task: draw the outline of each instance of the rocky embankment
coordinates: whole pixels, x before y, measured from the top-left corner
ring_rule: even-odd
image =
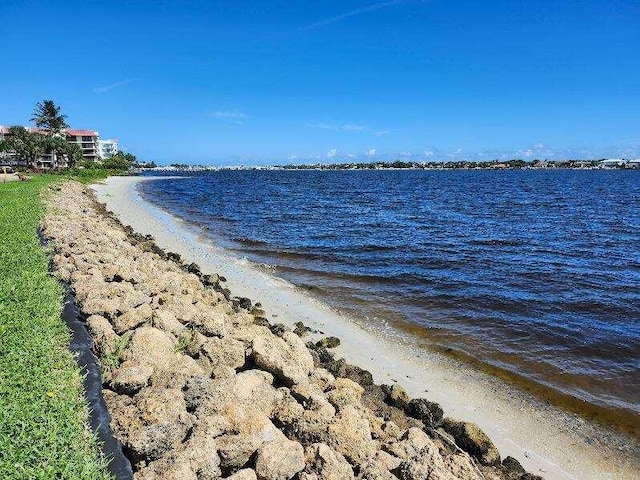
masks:
[[[140,236],[108,214],[86,187],[69,181],[49,196],[49,212],[43,225],[43,234],[53,248],[55,273],[71,286],[82,311],[103,371],[103,394],[111,416],[111,426],[132,463],[136,479],[152,479],[317,480],[369,479],[373,480],[482,479],[534,479],[510,456],[502,461],[493,443],[476,425],[445,417],[440,406],[425,399],[410,399],[400,386],[375,385],[369,372],[338,359],[330,351],[339,340],[331,338],[315,343],[305,342],[306,328],[300,323],[295,330],[269,323],[259,304],[232,296],[218,275],[203,275],[195,264],[186,265],[177,254],[162,252],[149,237]]]

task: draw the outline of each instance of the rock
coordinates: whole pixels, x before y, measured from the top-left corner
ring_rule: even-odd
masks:
[[[237,417],[243,413],[248,416],[258,413],[264,416],[270,417],[276,403],[277,393],[273,386],[273,376],[267,372],[259,370],[247,370],[231,377],[212,380],[206,396],[202,401],[196,412],[197,417],[214,413],[224,414],[228,418],[234,427],[233,422],[236,416],[241,423],[243,418]]]
[[[194,319],[194,323],[198,324],[201,332],[207,336],[216,336],[221,337],[226,335],[228,331],[228,327],[225,321],[225,317],[223,313],[212,309],[209,309],[204,312],[199,313]]]
[[[282,337],[283,335],[287,330],[286,326],[282,323],[278,323],[278,324],[271,325],[267,325],[273,334],[279,337]]]
[[[409,396],[403,388],[398,385],[395,384],[391,385],[380,385],[386,396],[385,401],[386,403],[394,407],[404,410],[407,406],[410,400]]]
[[[310,382],[316,386],[323,391],[327,390],[336,380],[334,376],[327,370],[323,368],[315,368],[309,378]]]
[[[360,385],[346,378],[340,378],[335,380],[330,390],[327,394],[327,398],[331,404],[335,406],[339,410],[348,405],[360,405],[362,394],[364,390]]]
[[[346,406],[328,427],[329,441],[329,445],[348,459],[351,464],[360,465],[369,459],[374,454],[377,449],[377,445],[372,439],[369,423],[362,416],[353,406]]]
[[[274,407],[271,416],[275,424],[288,430],[302,417],[304,410],[303,406],[298,403],[287,388],[283,387],[277,390],[277,393]]]
[[[388,468],[381,461],[374,457],[367,462],[361,468],[357,479],[368,480],[397,480],[397,477],[390,472]]]
[[[200,480],[212,480],[220,478],[221,474],[219,457],[216,452],[216,444],[214,439],[194,434],[188,441],[182,444],[175,450],[148,465],[137,472],[135,478],[166,480],[164,479],[177,480],[189,479]]]
[[[111,326],[108,320],[102,316],[98,315],[91,315],[86,320],[88,330],[93,340],[94,350],[98,357],[101,358],[109,355],[115,351],[119,338]]]
[[[502,465],[512,477],[519,478],[521,475],[526,473],[526,471],[519,461],[513,457],[508,456],[502,460]]]
[[[453,436],[458,446],[475,457],[484,465],[496,465],[500,463],[500,455],[498,450],[486,434],[474,423],[460,421],[446,417],[442,423],[443,429],[448,433]]]
[[[252,343],[253,350],[252,355],[256,365],[278,377],[286,385],[290,385],[308,382],[308,377],[313,368],[313,359],[299,337],[291,332],[285,332],[281,338],[271,335],[257,336]]]
[[[459,454],[444,456],[444,464],[446,469],[452,474],[454,478],[464,480],[484,480],[479,475],[467,456]]]
[[[209,397],[213,390],[213,381],[207,377],[201,376],[196,376],[187,380],[187,381],[183,389],[183,393],[187,409],[190,412],[194,412],[203,403],[204,399]]]
[[[177,320],[176,316],[171,312],[167,310],[162,309],[158,309],[153,312],[152,319],[152,326],[159,329],[172,334],[178,337],[181,333],[184,330],[185,326]]]
[[[244,469],[240,470],[234,474],[228,477],[226,477],[226,480],[257,480],[257,477],[255,471],[251,469]]]
[[[153,312],[149,304],[144,304],[132,309],[121,315],[117,316],[113,319],[113,325],[116,333],[121,334],[129,330],[134,329],[147,322],[152,319]]]
[[[287,439],[282,432],[274,426],[272,422],[265,416],[257,414],[250,417],[244,416],[241,423],[236,419],[232,420],[238,433],[233,433],[222,435],[216,439],[218,450],[221,460],[221,466],[225,469],[231,469],[242,468],[246,466],[256,451],[267,442],[282,441]],[[241,414],[246,413],[239,410],[235,412]]]
[[[150,378],[154,371],[153,367],[146,365],[142,365],[129,361],[122,364],[119,368],[112,372],[109,382],[110,387],[116,392],[121,394],[132,395],[136,394],[140,389],[148,385]]]
[[[306,336],[310,329],[307,327],[301,322],[296,322],[294,325],[295,327],[293,331],[298,336],[302,337]]]
[[[328,348],[335,348],[339,346],[341,342],[339,338],[331,336],[323,338],[319,341],[315,343],[317,347]]]
[[[243,342],[227,337],[221,338],[213,337],[208,339],[201,345],[201,354],[199,357],[199,362],[207,372],[214,372],[218,371],[223,367],[230,367],[234,372],[245,364],[245,348]]]
[[[200,274],[201,272],[200,267],[194,262],[186,266],[186,271],[193,274]]]
[[[373,378],[370,372],[354,365],[347,364],[343,358],[338,360],[333,360],[326,365],[327,370],[337,377],[349,378],[349,379],[363,386],[373,385]],[[322,355],[320,359],[322,363]]]
[[[243,309],[250,310],[252,306],[252,303],[250,299],[245,297],[237,297],[233,299],[234,303]]]
[[[412,399],[407,405],[405,410],[407,414],[422,421],[426,427],[436,427],[440,425],[443,417],[443,410],[439,404],[423,399]]]
[[[177,390],[149,387],[140,392],[132,399],[122,395],[104,395],[111,417],[111,426],[116,436],[131,453],[134,462],[142,460],[151,461],[156,460],[172,450],[178,447],[193,424],[193,417],[187,413],[185,403],[181,392]]]
[[[427,436],[425,432],[417,428],[409,428],[403,435],[400,441],[392,443],[383,447],[386,451],[394,456],[403,460],[418,458],[423,450],[437,450],[435,443]]]
[[[124,360],[131,360],[138,363],[145,363],[155,366],[159,366],[168,365],[171,361],[171,357],[175,355],[175,339],[169,334],[161,330],[152,327],[144,326],[134,331],[124,355]]]
[[[289,480],[296,474],[305,468],[304,453],[302,445],[297,442],[286,439],[266,443],[258,450],[257,455],[255,468],[258,479],[263,480]]]
[[[333,450],[327,445],[323,443],[315,443],[306,448],[306,465],[305,472],[309,474],[314,474],[318,480],[350,480],[354,479],[353,469],[343,456],[339,453]]]
[[[82,304],[82,311],[87,315],[101,315],[107,318],[114,318],[119,311],[120,305],[116,300],[106,297],[90,298]]]

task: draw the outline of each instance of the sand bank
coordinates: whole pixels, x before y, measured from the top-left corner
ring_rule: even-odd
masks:
[[[217,273],[226,277],[228,286],[234,295],[247,297],[262,304],[270,321],[292,325],[298,321],[343,341],[337,353],[349,362],[371,371],[376,383],[398,383],[413,397],[425,397],[442,405],[446,415],[477,423],[494,441],[503,457],[510,455],[520,460],[527,470],[550,479],[604,479],[639,478],[638,443],[593,425],[576,416],[546,405],[490,376],[473,370],[453,360],[419,347],[390,328],[374,327],[359,324],[324,305],[288,283],[243,259],[235,257],[204,240],[197,231],[158,208],[141,199],[135,187],[138,182],[153,180],[139,177],[113,177],[95,188],[99,198],[126,225],[130,225],[139,233],[152,235],[160,247],[179,253],[184,258],[198,263],[205,273]]]

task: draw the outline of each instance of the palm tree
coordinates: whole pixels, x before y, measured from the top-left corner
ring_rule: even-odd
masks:
[[[60,113],[60,107],[55,105],[54,100],[45,100],[37,103],[31,121],[35,122],[36,126],[43,129],[50,135],[58,135],[62,133],[65,128],[68,128],[66,121],[67,116]]]

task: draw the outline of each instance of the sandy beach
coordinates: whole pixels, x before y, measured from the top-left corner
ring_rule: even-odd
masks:
[[[94,187],[98,197],[122,222],[140,233],[152,235],[160,247],[180,254],[185,260],[196,262],[204,273],[217,273],[224,276],[233,295],[246,297],[261,303],[270,322],[291,326],[300,321],[311,328],[324,333],[313,339],[328,335],[339,337],[342,343],[337,349],[337,355],[371,372],[375,382],[385,384],[396,383],[404,388],[411,397],[424,397],[442,405],[445,415],[476,423],[489,435],[500,451],[501,457],[514,456],[530,472],[551,479],[639,479],[638,442],[589,423],[577,416],[547,405],[491,376],[474,370],[454,360],[432,352],[390,328],[374,328],[341,315],[263,268],[230,254],[206,241],[193,226],[189,226],[142,199],[136,191],[136,183],[153,179],[138,177],[111,177],[104,183]]]

